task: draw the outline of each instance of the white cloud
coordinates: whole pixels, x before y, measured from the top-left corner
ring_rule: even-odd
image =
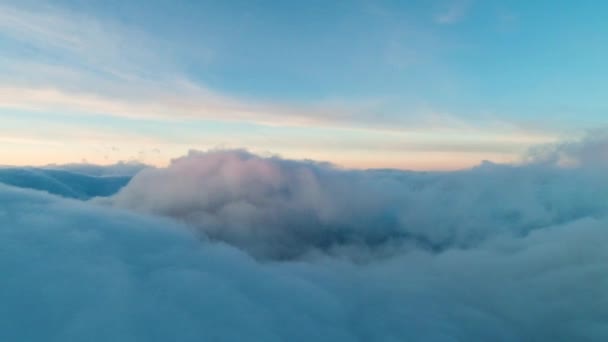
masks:
[[[608,166],[608,130],[604,129],[590,130],[582,139],[575,140],[563,141],[558,143],[533,146],[524,157],[525,162],[576,167],[604,167]]]
[[[606,319],[608,272],[604,264],[608,257],[608,197],[607,164],[584,162],[588,151],[604,151],[601,134],[577,143],[571,158],[582,158],[576,167],[562,168],[541,159],[521,166],[485,164],[468,171],[441,173],[416,173],[396,171],[351,171],[332,168],[325,164],[258,157],[242,151],[198,153],[176,160],[168,169],[144,170],[118,196],[106,199],[120,210],[0,185],[0,329],[0,340],[7,341],[164,341],[168,340],[271,341],[600,341],[608,337]],[[126,212],[124,208],[157,215],[150,216]],[[250,258],[247,253],[262,257],[262,261]],[[158,215],[177,218],[181,223]]]
[[[306,125],[322,121],[325,114],[340,115],[341,109],[335,107],[301,110],[288,106],[235,99],[212,91],[203,86],[188,79],[173,59],[166,46],[133,27],[56,7],[44,6],[33,8],[0,4],[0,36],[4,36],[26,46],[42,50],[44,54],[27,57],[8,53],[0,61],[0,70],[6,75],[0,83],[0,107],[50,112],[57,111],[85,114],[103,114],[121,117],[142,118],[189,119],[212,119],[224,121],[251,122],[270,125]]]
[[[450,249],[438,254],[414,249],[394,257],[358,264],[343,260],[321,258],[306,262],[258,263],[227,245],[201,241],[191,235],[186,227],[161,219],[149,218],[0,186],[0,271],[4,278],[0,285],[0,339],[10,341],[83,341],[164,341],[168,340],[265,341],[477,341],[502,340],[596,341],[605,339],[608,333],[605,323],[606,298],[603,294],[608,283],[605,265],[608,239],[605,219],[585,218],[535,231],[526,236],[499,236],[468,249]],[[440,207],[432,215],[443,216]]]
[[[450,173],[412,173],[392,171],[353,171],[334,168],[325,164],[290,161],[275,157],[262,158],[244,151],[218,151],[192,152],[187,156],[175,159],[169,167],[143,171],[135,176],[131,183],[112,198],[102,200],[116,207],[176,218],[194,226],[206,235],[240,247],[256,256],[264,258],[293,258],[317,251],[350,255],[352,245],[382,252],[397,245],[414,245],[433,250],[473,247],[495,235],[524,235],[535,230],[587,217],[595,217],[608,214],[608,185],[603,176],[604,168],[567,169],[541,163],[514,166],[486,163],[474,169]]]
[[[81,73],[128,80],[146,73],[146,69],[154,66],[157,73],[162,74],[170,64],[169,55],[159,47],[157,42],[141,30],[106,19],[102,20],[96,17],[54,6],[44,2],[34,6],[0,3],[0,35],[24,46],[33,47],[44,52],[44,54],[28,55],[31,60],[12,55],[14,51],[9,50],[4,57],[4,63],[11,57],[15,59],[11,63],[21,64],[30,62],[43,62],[47,68],[60,68],[66,66]]]
[[[311,103],[285,103],[232,96],[211,89],[203,83],[191,79],[181,68],[167,43],[154,38],[137,27],[53,6],[26,6],[0,3],[0,35],[17,42],[27,51],[34,49],[43,52],[34,54],[16,53],[20,48],[10,49],[0,59],[0,71],[3,75],[0,85],[0,108],[42,112],[48,115],[55,113],[70,113],[76,115],[99,115],[146,120],[159,119],[170,121],[210,120],[234,123],[251,123],[268,126],[347,128],[381,131],[410,132],[421,128],[466,133],[473,131],[479,134],[497,124],[497,120],[487,117],[483,124],[457,118],[454,114],[438,112],[418,104],[403,103],[393,98],[359,98],[355,99],[329,98]],[[502,133],[519,134],[522,130],[511,123],[501,129]]]
[[[435,21],[440,24],[454,24],[461,21],[467,14],[470,8],[472,0],[449,0],[445,5],[444,9],[435,15]]]

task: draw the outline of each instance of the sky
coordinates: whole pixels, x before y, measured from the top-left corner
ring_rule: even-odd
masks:
[[[193,149],[244,148],[261,155],[278,154],[287,158],[323,160],[348,168],[457,169],[475,166],[483,160],[514,162],[531,146],[555,142],[608,124],[605,96],[608,92],[608,27],[605,23],[608,3],[597,1],[485,1],[463,0],[429,1],[164,1],[0,0],[0,165],[38,165],[80,162],[106,164],[132,160],[161,166]]]
[[[0,0],[0,304],[0,341],[341,341],[608,341],[608,115],[608,24],[608,1],[385,0],[285,1],[230,0]]]

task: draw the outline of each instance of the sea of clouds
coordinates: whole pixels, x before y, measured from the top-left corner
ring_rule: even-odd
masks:
[[[535,148],[516,166],[485,163],[469,170],[450,172],[409,172],[390,170],[346,170],[322,163],[258,156],[245,151],[194,151],[163,168],[142,168],[117,194],[81,202],[33,190],[0,184],[0,341],[481,341],[608,341],[608,138],[598,133],[583,140]]]

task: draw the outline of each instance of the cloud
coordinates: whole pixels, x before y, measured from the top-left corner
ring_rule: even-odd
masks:
[[[170,57],[167,51],[160,48],[160,43],[136,27],[126,25],[107,18],[103,19],[81,12],[70,10],[66,7],[55,6],[49,2],[41,2],[34,5],[24,2],[20,4],[0,2],[0,33],[14,49],[9,49],[2,59],[5,63],[15,58],[16,65],[35,69],[34,72],[44,71],[56,74],[58,72],[69,73],[73,77],[77,76],[76,71],[89,75],[97,74],[124,80],[128,80],[146,73],[146,68],[154,66],[157,74],[165,74],[171,70]],[[24,47],[34,48],[46,52],[46,54],[29,55]],[[21,52],[25,55],[14,56]],[[40,65],[35,62],[45,62]],[[25,79],[31,75],[24,75]]]
[[[81,114],[102,114],[111,116],[132,118],[195,119],[217,119],[271,124],[291,122],[296,125],[319,121],[295,109],[273,104],[255,103],[234,98],[215,92],[200,84],[190,80],[180,68],[168,43],[154,38],[137,27],[46,4],[37,6],[15,5],[0,3],[0,37],[5,37],[10,44],[7,54],[0,59],[0,70],[4,75],[0,85],[0,108],[52,112],[69,112]],[[33,55],[26,53],[34,49],[44,52]],[[288,114],[289,120],[282,119]]]
[[[97,177],[131,177],[138,173],[142,170],[151,166],[135,161],[121,161],[114,164],[106,165],[98,165],[86,163],[59,164],[53,164],[45,166],[44,169],[57,170],[63,170],[90,176]],[[113,151],[117,150],[119,148],[111,147]]]
[[[493,237],[462,248],[451,247],[440,252],[410,247],[401,253],[360,263],[328,256],[302,261],[258,262],[231,246],[202,239],[184,226],[167,219],[144,216],[0,185],[0,274],[4,275],[0,287],[0,340],[13,341],[109,341],[164,341],[168,340],[265,341],[531,341],[598,341],[607,338],[605,289],[608,285],[606,266],[608,235],[605,217],[586,214],[522,234],[497,234],[501,228],[517,224],[491,211],[502,205],[513,205],[509,198],[486,196],[473,210],[459,214],[482,221],[489,216]],[[176,162],[196,174],[198,169],[221,167],[226,182],[209,178],[227,194],[243,192],[255,194],[283,169],[293,173],[276,178],[275,185],[287,181],[306,187],[286,187],[284,191],[296,191],[283,207],[296,203],[310,209],[316,201],[313,168],[318,173],[338,173],[332,182],[342,181],[356,190],[364,179],[319,165],[276,160],[275,169],[265,160],[241,153],[200,157],[222,159],[235,167],[223,168],[216,163],[199,164],[195,156]],[[578,190],[562,191],[578,183],[562,177],[559,182],[527,184],[535,195],[554,190],[553,203],[562,202],[563,207],[583,214],[586,203],[573,202]],[[430,202],[422,197],[416,212],[429,222],[417,222],[430,232],[456,218],[440,195]],[[446,202],[461,209],[460,200],[468,204],[477,190],[463,191],[458,182],[441,182],[435,186]],[[514,170],[503,187],[490,172],[485,177],[495,180],[484,184],[482,174],[458,179],[476,180],[485,191],[516,193],[524,191]],[[160,206],[178,190],[192,186],[190,178],[165,184],[156,183],[168,191],[154,195]],[[425,189],[427,180],[400,174],[380,177],[387,192],[397,183],[389,179],[409,179],[409,187]],[[370,193],[365,197],[346,198],[344,205],[352,208],[362,203],[374,208],[378,194]],[[382,220],[371,217],[364,223],[382,231]],[[203,187],[198,189],[199,199],[219,196]],[[149,180],[156,176],[146,170],[139,175]],[[521,205],[535,212],[534,201]],[[366,217],[360,212],[350,212],[357,218]],[[175,198],[181,209],[189,208]],[[604,208],[606,201],[592,203]],[[290,219],[277,214],[276,219]]]
[[[454,24],[461,21],[466,15],[470,8],[471,4],[471,0],[450,0],[446,5],[444,9],[435,15],[435,22],[439,24],[444,24],[448,25],[450,24]]]
[[[6,51],[0,58],[0,111],[5,113],[0,129],[0,139],[13,145],[2,163],[26,165],[35,159],[44,164],[51,162],[67,163],[83,159],[103,163],[140,157],[139,151],[152,143],[163,150],[163,154],[148,155],[143,162],[164,166],[169,158],[181,155],[192,146],[200,149],[218,146],[247,146],[255,151],[274,150],[292,158],[311,157],[327,160],[352,167],[391,167],[425,169],[453,169],[470,166],[484,158],[507,162],[532,143],[552,141],[555,135],[553,127],[532,131],[511,122],[502,122],[496,117],[478,117],[449,112],[403,97],[378,96],[350,98],[332,95],[308,101],[286,101],[255,99],[232,95],[212,89],[197,77],[194,81],[177,56],[193,53],[188,48],[168,46],[170,39],[157,39],[134,22],[128,23],[85,12],[86,5],[75,11],[59,6],[0,3],[0,35],[8,44]],[[122,150],[112,154],[91,151],[109,140]],[[416,46],[426,40],[426,35],[406,35],[406,42],[413,38]],[[404,42],[401,34],[395,34],[395,41]],[[423,164],[418,155],[429,155]],[[57,147],[68,147],[57,155]],[[301,139],[292,139],[296,130]]]
[[[528,152],[524,157],[524,161],[530,163],[575,167],[592,168],[596,167],[603,168],[608,167],[608,130],[603,129],[589,131],[582,139],[576,140],[564,141],[552,144],[545,144],[533,147]]]
[[[279,125],[296,126],[321,125],[334,122],[344,123],[343,116],[356,113],[358,107],[365,106],[362,102],[348,107],[333,105],[292,105],[242,99],[215,92],[199,82],[192,81],[180,67],[168,43],[155,39],[137,27],[59,7],[46,5],[35,6],[19,6],[0,3],[0,35],[15,45],[6,55],[0,58],[0,70],[4,75],[0,85],[0,107],[21,110],[86,114],[101,114],[110,116],[145,119],[188,120],[207,119],[231,122],[247,122],[273,126]],[[45,52],[33,55],[26,53],[32,49]]]
[[[0,168],[0,183],[31,189],[43,191],[64,197],[82,199],[88,199],[99,196],[107,196],[112,195],[128,183],[132,176],[116,175],[122,171],[131,171],[132,169],[129,165],[119,164],[115,166],[101,167],[90,167],[74,165],[69,165],[64,167],[50,168],[12,167]],[[85,172],[99,174],[96,176],[88,175],[82,172],[77,172],[81,170]]]
[[[170,39],[159,39],[135,24],[120,22],[59,6],[0,3],[0,37],[4,37],[9,44],[0,59],[0,108],[9,111],[17,110],[43,113],[47,116],[71,114],[77,116],[88,115],[151,121],[184,122],[217,121],[236,124],[245,123],[274,127],[316,127],[400,133],[418,131],[422,128],[430,128],[434,130],[456,132],[462,136],[470,132],[481,134],[488,132],[515,136],[524,131],[513,124],[504,125],[493,117],[482,120],[462,119],[462,113],[447,113],[438,108],[431,108],[422,100],[404,100],[402,96],[387,96],[351,97],[332,94],[309,101],[273,101],[233,95],[216,90],[183,68],[183,56],[195,53],[184,47],[171,46]],[[399,42],[401,38],[396,38],[396,50],[389,54],[399,53],[403,47]]]
[[[519,166],[485,163],[473,169],[456,172],[430,173],[373,170],[363,171],[347,170],[313,162],[285,160],[278,157],[261,157],[242,150],[213,150],[206,152],[193,151],[187,156],[173,160],[169,167],[143,171],[137,174],[128,185],[113,197],[99,201],[111,206],[174,218],[193,226],[203,235],[234,245],[259,258],[277,260],[300,258],[316,253],[345,256],[357,259],[416,247],[437,252],[458,248],[474,248],[488,239],[498,236],[525,236],[533,231],[589,217],[602,217],[608,211],[608,183],[604,176],[605,168],[569,169],[541,163],[531,163]]]

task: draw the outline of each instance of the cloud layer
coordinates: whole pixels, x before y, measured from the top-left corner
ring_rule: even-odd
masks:
[[[473,248],[488,238],[501,235],[524,236],[532,231],[589,217],[602,217],[608,210],[608,183],[601,168],[585,168],[567,169],[544,163],[513,166],[485,163],[471,170],[447,173],[424,173],[393,171],[355,171],[339,169],[326,164],[285,160],[276,157],[264,158],[242,151],[221,151],[199,152],[193,151],[188,156],[174,160],[168,168],[146,170],[136,175],[131,182],[113,198],[101,200],[116,207],[174,218],[193,226],[205,235],[237,246],[257,257],[277,259],[292,258],[319,251],[326,253],[359,257],[362,249],[383,253],[409,246],[435,251],[442,251],[453,248]]]
[[[526,237],[500,236],[469,249],[451,249],[438,254],[420,248],[398,256],[361,264],[330,258],[307,262],[259,263],[230,246],[201,241],[185,227],[162,219],[147,218],[27,191],[1,186],[0,191],[0,271],[3,275],[0,294],[0,339],[25,341],[108,340],[135,341],[198,340],[241,341],[245,338],[254,341],[489,341],[551,340],[556,341],[596,341],[608,336],[606,320],[608,274],[605,267],[608,237],[605,220],[588,218],[533,232]]]
[[[0,168],[0,183],[26,188],[43,191],[64,197],[82,199],[88,199],[99,196],[107,196],[112,195],[128,183],[131,178],[130,176],[94,176],[76,171],[80,170],[92,173],[101,173],[105,172],[110,173],[122,171],[125,165],[119,164],[111,167],[88,167],[85,165],[69,165],[63,166],[65,170],[60,169],[63,167],[53,168],[30,168],[12,167]]]
[[[565,168],[536,152],[527,164],[513,166],[485,163],[471,170],[447,173],[421,173],[394,171],[348,171],[320,163],[256,156],[244,151],[192,152],[166,168],[142,170],[117,195],[86,202],[64,199],[40,192],[0,185],[0,302],[0,340],[7,341],[202,341],[498,341],[600,341],[608,338],[608,274],[607,185],[605,163],[586,162],[588,154],[575,151],[597,150],[601,138],[543,149],[563,156],[568,150],[574,166]]]

